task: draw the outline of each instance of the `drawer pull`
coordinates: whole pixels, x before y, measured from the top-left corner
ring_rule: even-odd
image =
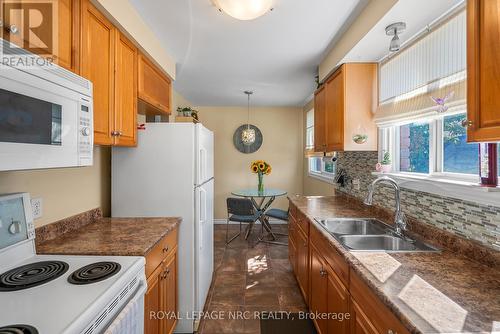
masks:
[[[169,249],[169,248],[168,244],[167,246],[165,246],[162,250],[163,253],[167,253]]]

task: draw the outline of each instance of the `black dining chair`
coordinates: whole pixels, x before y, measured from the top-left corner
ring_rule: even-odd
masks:
[[[271,209],[267,210],[264,215],[266,220],[269,221],[270,218],[278,219],[279,220],[286,221],[288,225],[289,215],[289,210],[285,210],[274,208]],[[268,243],[280,245],[288,245],[288,243],[286,242],[270,241],[265,241]],[[273,232],[274,236],[275,235],[287,236],[288,234],[285,233]]]
[[[241,235],[242,229],[241,231],[242,223],[253,224],[261,217],[261,212],[256,210],[255,209],[250,199],[244,198],[227,198],[227,207],[228,217],[226,223],[226,245],[233,241],[236,238]],[[239,232],[233,236],[229,240],[229,222],[239,222]],[[247,232],[245,236],[245,240],[249,237],[250,228],[247,228]]]

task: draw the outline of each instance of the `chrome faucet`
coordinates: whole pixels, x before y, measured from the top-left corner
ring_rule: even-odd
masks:
[[[395,200],[396,208],[394,221],[395,227],[395,235],[402,238],[408,240],[412,240],[406,236],[404,232],[407,230],[407,224],[405,215],[401,209],[400,194],[400,188],[394,179],[386,176],[382,176],[373,181],[368,187],[368,193],[364,201],[364,204],[371,206],[373,202],[373,194],[375,187],[378,183],[386,183],[390,185],[394,188],[395,192]]]

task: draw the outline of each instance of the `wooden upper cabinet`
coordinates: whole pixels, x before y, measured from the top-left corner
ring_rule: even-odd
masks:
[[[140,105],[140,113],[164,113],[171,114],[171,80],[164,74],[142,54],[140,54],[138,64],[138,98],[147,104],[145,105]]]
[[[314,109],[314,152],[324,152],[326,149],[326,139],[325,124],[326,120],[325,115],[325,97],[326,91],[324,86],[315,92]]]
[[[79,55],[80,39],[79,35],[80,31],[80,0],[58,0],[58,48],[54,55],[55,61],[57,64],[76,73],[79,73]]]
[[[345,84],[344,67],[342,67],[326,82],[325,120],[326,140],[326,151],[330,152],[333,151],[344,151],[344,92]]]
[[[115,108],[114,113],[114,130],[116,135],[114,136],[114,144],[122,146],[135,146],[137,142],[137,60],[138,52],[136,47],[123,34],[116,30],[116,36],[115,85],[114,104]]]
[[[93,106],[94,128],[94,143],[100,145],[109,145],[113,144],[113,138],[112,133],[114,126],[114,89],[115,47],[116,33],[113,25],[87,0],[83,0],[81,12],[82,29],[81,48],[81,75],[93,82]]]
[[[500,141],[500,33],[500,0],[468,0],[467,7],[467,105],[469,126],[467,138],[469,142],[485,142]]]
[[[377,150],[377,128],[373,120],[373,115],[378,101],[377,92],[377,63],[350,63],[343,65],[329,77],[323,87],[324,93],[318,91],[314,98],[320,100],[314,104],[320,106],[320,116],[315,119],[315,138],[324,139],[326,147],[320,147],[315,144],[315,151],[329,152],[334,151],[370,151]],[[353,137],[358,134],[367,135],[367,141],[362,144],[358,144],[353,141]],[[324,117],[322,114],[324,109]]]
[[[58,8],[49,7],[43,3],[15,1],[2,2],[3,23],[3,38],[17,45],[42,56],[52,57],[57,64],[78,74],[78,59],[80,16],[80,0],[57,0],[52,3]],[[38,21],[41,18],[42,24],[30,31],[25,31],[25,27],[24,23],[28,20]],[[54,31],[50,25],[44,25],[43,22],[53,22],[55,19],[58,31]],[[29,10],[35,6],[45,6],[44,8],[36,11]],[[52,9],[52,13],[45,13],[45,9]],[[42,17],[37,17],[41,13]],[[57,13],[57,17],[52,16]]]

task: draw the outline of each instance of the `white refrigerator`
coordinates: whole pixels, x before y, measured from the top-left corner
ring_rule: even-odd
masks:
[[[174,216],[183,217],[179,229],[178,266],[178,306],[180,318],[174,332],[181,333],[193,333],[195,313],[203,310],[213,274],[213,226],[214,152],[213,133],[200,124],[182,123],[146,123],[146,130],[138,130],[138,146],[134,148],[114,147],[112,151],[112,217],[145,217]]]

